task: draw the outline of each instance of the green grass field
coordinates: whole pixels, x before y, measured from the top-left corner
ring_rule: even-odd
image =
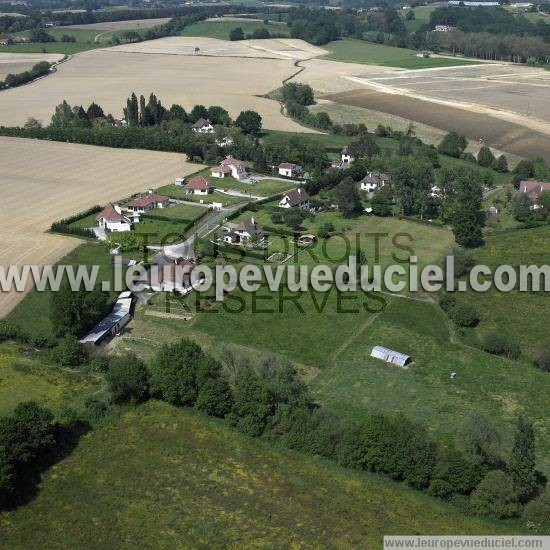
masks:
[[[146,219],[149,216],[160,216],[177,220],[184,220],[191,221],[196,219],[200,216],[204,214],[205,207],[182,204],[172,204],[166,208],[160,209],[155,209],[143,215],[142,218]],[[136,226],[140,223],[140,221]]]
[[[195,37],[208,37],[223,40],[229,40],[229,35],[232,30],[239,27],[242,28],[245,35],[252,34],[255,30],[266,29],[271,33],[275,34],[289,35],[289,30],[286,24],[271,22],[267,25],[259,21],[238,21],[224,20],[220,19],[219,21],[202,21],[188,26],[180,32],[180,36]]]
[[[25,401],[33,400],[42,405],[57,410],[61,407],[78,406],[84,398],[99,390],[103,385],[103,380],[92,377],[74,370],[64,369],[40,360],[39,354],[29,354],[18,350],[16,344],[0,343],[0,416],[9,414],[18,403]]]
[[[502,433],[505,452],[510,451],[516,417],[525,412],[534,422],[538,440],[538,464],[546,473],[550,473],[550,422],[544,404],[550,391],[550,376],[527,364],[499,358],[461,344],[451,332],[446,317],[435,305],[402,298],[393,298],[388,307],[345,348],[332,357],[332,366],[321,371],[312,383],[314,393],[319,401],[342,414],[360,420],[370,411],[380,410],[403,413],[427,426],[437,437],[446,441],[454,439],[466,415],[471,412],[480,413],[490,418]],[[411,355],[416,363],[407,370],[392,367],[369,357],[373,345],[382,345]],[[449,379],[452,371],[458,372],[455,380]]]
[[[324,59],[347,62],[378,65],[408,69],[416,69],[442,67],[447,67],[478,63],[473,61],[456,58],[438,58],[434,57],[426,58],[417,57],[415,51],[391,46],[382,45],[354,39],[345,39],[332,42],[322,47],[330,52]]]
[[[51,290],[47,289],[41,293],[33,289],[6,317],[6,319],[23,327],[30,336],[47,336],[52,334],[52,327],[49,316]],[[62,259],[57,265],[70,265],[74,266],[85,265],[90,266],[99,265],[98,280],[112,281],[112,257],[109,253],[107,246],[96,241],[90,241],[82,244]]]
[[[88,548],[133,546],[163,548],[291,547],[296,548],[321,547],[380,547],[384,534],[436,533],[441,534],[490,534],[518,532],[522,528],[505,523],[495,524],[464,516],[441,502],[375,476],[347,471],[322,461],[274,448],[267,443],[246,437],[221,423],[157,402],[151,402],[122,415],[84,437],[72,454],[53,467],[45,476],[38,495],[31,503],[14,511],[1,513],[2,545],[8,548]]]
[[[492,288],[489,292],[481,293],[467,292],[464,297],[473,304],[479,312],[481,320],[477,327],[466,332],[466,342],[479,343],[488,332],[495,331],[506,334],[519,344],[526,360],[531,360],[537,348],[550,342],[550,328],[547,322],[550,300],[547,292],[526,292],[514,291],[510,293],[502,293]],[[489,266],[493,269],[504,263],[513,266],[526,265],[535,265],[540,266],[548,264],[548,248],[550,241],[550,227],[546,227],[508,232],[487,236],[485,246],[474,251],[476,263]]]
[[[405,20],[405,25],[408,32],[415,32],[421,28],[425,24],[429,22],[431,12],[436,8],[433,6],[419,6],[421,7],[414,8],[413,11],[415,15],[415,19],[410,21]],[[405,19],[405,17],[408,12],[408,10],[403,13],[403,18]]]

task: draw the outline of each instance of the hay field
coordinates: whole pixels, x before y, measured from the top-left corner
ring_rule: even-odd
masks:
[[[149,19],[131,20],[107,22],[101,22],[89,24],[81,24],[56,27],[62,29],[86,29],[106,31],[128,30],[152,28],[152,27],[163,24],[169,21],[171,18],[156,18],[154,19]]]
[[[264,127],[275,130],[303,132],[304,128],[281,114],[279,104],[261,96],[280,86],[282,81],[297,71],[293,61],[299,56],[312,56],[318,48],[303,44],[303,50],[294,45],[295,41],[262,41],[262,46],[250,43],[230,47],[231,43],[209,39],[193,39],[176,37],[138,44],[85,52],[74,56],[71,60],[60,65],[56,73],[29,85],[0,93],[0,125],[22,125],[30,116],[48,123],[56,106],[65,99],[70,103],[88,105],[94,101],[116,117],[120,117],[127,98],[133,92],[147,95],[153,91],[165,105],[179,103],[189,109],[198,103],[209,105],[223,105],[235,118],[243,109],[252,109],[262,114]],[[206,55],[189,55],[198,46],[210,53]],[[235,57],[228,59],[222,52],[231,52]],[[246,51],[246,57],[240,57],[242,50]]]
[[[4,80],[7,75],[11,73],[14,74],[20,73],[30,69],[36,64],[42,61],[46,61],[52,63],[59,61],[64,57],[63,54],[46,54],[42,53],[30,54],[0,53],[0,80]]]
[[[43,233],[50,227],[52,222],[83,210],[96,204],[102,204],[122,198],[132,193],[163,185],[177,176],[191,173],[201,167],[185,162],[183,155],[139,150],[123,150],[63,143],[0,137],[0,186],[4,196],[0,221],[0,233],[2,240],[0,251],[0,265],[49,264],[56,262],[81,242],[77,239]],[[9,312],[22,297],[22,293],[0,293],[0,318]]]

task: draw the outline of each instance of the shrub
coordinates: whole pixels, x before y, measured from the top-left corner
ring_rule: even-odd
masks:
[[[19,326],[4,320],[0,320],[0,342],[8,340],[17,340],[21,338],[22,332]]]
[[[330,233],[334,232],[335,230],[333,223],[329,222],[328,222],[321,224],[321,225],[318,230],[317,235],[319,238],[324,239],[330,236]]]
[[[221,369],[221,365],[210,357],[204,354],[201,348],[196,344],[186,339],[182,340],[174,344],[164,346],[152,361],[150,372],[150,385],[151,393],[174,405],[194,405],[200,390],[207,380],[217,378]]]
[[[270,217],[272,223],[277,225],[283,223],[283,218],[281,213],[279,212],[273,212],[270,216]]]
[[[496,355],[501,355],[513,359],[519,357],[521,353],[519,345],[506,336],[495,332],[491,332],[485,336],[483,343],[483,349],[489,353]]]
[[[523,519],[534,524],[537,528],[542,527],[550,527],[550,492],[547,490],[543,492],[535,499],[526,504],[523,514]]]
[[[62,366],[69,367],[73,367],[81,365],[87,360],[87,354],[83,347],[79,343],[77,338],[70,334],[66,334],[55,349],[54,352],[54,359]]]
[[[534,363],[536,367],[546,372],[550,372],[550,347],[541,347],[535,351]]]
[[[449,315],[452,320],[457,326],[462,327],[471,327],[477,325],[479,321],[479,316],[477,310],[471,305],[467,303],[459,303],[449,310]]]
[[[138,402],[144,399],[148,392],[148,373],[144,363],[134,353],[129,353],[125,355],[116,356],[111,359],[106,378],[115,401],[119,402],[132,401]]]
[[[456,297],[453,293],[445,292],[439,295],[439,304],[442,310],[448,312],[455,307],[456,303]]]
[[[516,516],[519,511],[519,506],[515,490],[512,481],[508,475],[501,471],[497,470],[492,470],[485,476],[471,496],[470,502],[472,510],[476,515],[495,517],[493,518],[502,519]]]
[[[213,379],[207,381],[200,390],[196,402],[196,408],[204,412],[209,415],[223,418],[231,411],[233,404],[233,397],[228,383],[222,379]]]

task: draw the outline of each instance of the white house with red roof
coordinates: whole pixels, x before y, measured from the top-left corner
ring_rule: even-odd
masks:
[[[137,212],[141,213],[149,211],[156,208],[166,208],[169,204],[170,198],[167,196],[154,193],[151,190],[149,193],[141,196],[133,200],[127,205],[127,209],[132,212]]]
[[[198,133],[214,133],[214,127],[209,119],[199,118],[191,127],[193,132]]]
[[[210,182],[206,177],[202,176],[196,176],[189,181],[185,186],[186,192],[189,194],[203,195],[207,195],[213,188]]]
[[[130,231],[132,228],[132,222],[131,218],[123,214],[121,208],[117,205],[110,203],[95,217],[100,227],[113,232],[119,232]]]
[[[292,163],[281,163],[278,167],[278,171],[279,175],[286,177],[300,177],[303,173],[303,168],[299,165]]]
[[[247,178],[248,175],[245,164],[241,161],[236,159],[231,156],[227,156],[220,164],[219,166],[212,169],[211,173],[212,177],[222,178],[230,176],[240,181]]]

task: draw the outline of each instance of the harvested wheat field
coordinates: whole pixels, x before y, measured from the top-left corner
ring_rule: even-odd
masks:
[[[89,24],[81,24],[57,27],[63,29],[84,29],[108,31],[127,30],[132,30],[142,28],[144,29],[149,28],[166,23],[171,19],[169,18],[157,18],[153,19],[130,20],[107,22],[101,22]]]
[[[82,211],[92,206],[123,198],[133,193],[166,184],[177,176],[189,174],[202,166],[185,162],[183,155],[139,150],[123,150],[73,144],[14,138],[0,137],[0,186],[4,196],[0,221],[0,233],[3,239],[0,254],[0,265],[51,264],[57,261],[81,242],[76,239],[43,233],[50,228],[52,222]],[[22,293],[0,293],[0,318],[9,312],[22,297]]]
[[[447,131],[455,131],[473,140],[483,139],[484,143],[498,150],[512,153],[521,157],[534,158],[540,157],[550,162],[550,136],[521,125],[480,113],[400,95],[389,94],[366,89],[351,91],[325,96],[328,100],[345,105],[360,107],[391,114]]]
[[[195,39],[175,37],[126,46],[82,52],[60,66],[55,74],[26,86],[0,93],[0,125],[22,125],[30,116],[47,123],[57,105],[65,99],[72,104],[89,105],[93,100],[116,117],[121,117],[128,96],[133,92],[148,95],[153,91],[166,106],[176,102],[189,109],[198,103],[224,106],[235,118],[241,110],[252,109],[262,114],[264,127],[277,130],[296,131],[308,131],[301,126],[281,114],[279,103],[260,96],[280,87],[283,80],[296,72],[292,56],[312,54],[315,48],[307,45],[301,50],[293,46],[293,41],[255,41],[267,43],[255,54],[256,45],[234,47],[236,52],[246,49],[250,56],[229,58],[217,55],[218,50],[212,45],[210,55],[190,55],[198,43],[207,51],[206,43],[212,44],[212,39]],[[275,53],[277,46],[280,51],[279,58],[261,59],[268,47]],[[229,42],[215,41],[230,51]]]
[[[50,54],[38,53],[34,54],[30,53],[0,53],[0,80],[4,80],[7,75],[20,73],[30,69],[36,64],[42,61],[46,61],[50,63],[54,63],[63,59],[64,55],[62,54]]]

